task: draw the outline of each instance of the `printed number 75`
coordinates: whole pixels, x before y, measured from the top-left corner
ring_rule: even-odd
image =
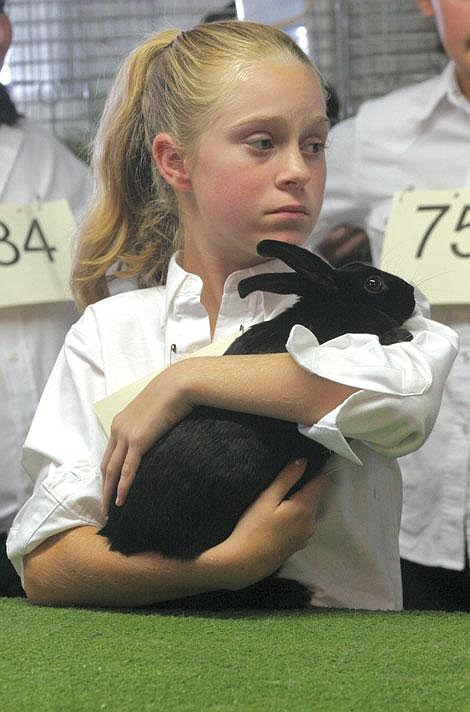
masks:
[[[432,205],[418,206],[417,210],[422,212],[427,211],[432,211],[437,212],[437,214],[432,221],[423,236],[420,243],[416,254],[416,258],[422,257],[426,244],[433,231],[444,216],[451,208],[451,204],[446,204],[442,205]],[[470,228],[470,220],[466,222],[467,214],[470,213],[470,205],[465,205],[463,208],[454,231],[459,232],[466,228]],[[451,249],[456,256],[461,257],[470,257],[470,252],[465,253],[460,250],[456,242],[452,242],[450,245]]]

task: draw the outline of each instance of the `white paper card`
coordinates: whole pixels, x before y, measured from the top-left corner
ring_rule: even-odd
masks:
[[[154,377],[164,369],[160,369],[126,386],[94,404],[94,409],[100,423],[106,433],[109,437],[111,424],[114,417],[118,413],[136,397]],[[189,355],[190,357],[213,356],[217,356],[222,355],[235,339],[240,335],[240,331],[210,344],[196,351]]]
[[[71,265],[72,239],[77,226],[66,199],[44,203],[22,204],[0,203],[0,307],[72,300],[69,285]]]
[[[381,267],[410,281],[422,291],[432,305],[455,304],[470,304],[470,188],[463,189],[431,191],[408,191],[397,193],[394,197],[384,239]]]

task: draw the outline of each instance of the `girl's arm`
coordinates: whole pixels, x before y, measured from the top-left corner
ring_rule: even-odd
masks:
[[[412,341],[382,346],[376,337],[365,334],[346,334],[320,346],[312,333],[303,326],[294,326],[286,346],[288,353],[276,354],[212,357],[188,359],[176,364],[157,376],[113,421],[110,437],[102,463],[105,512],[118,482],[117,499],[118,505],[124,501],[142,456],[147,449],[196,405],[205,405],[267,416],[304,424],[301,432],[352,461],[358,460],[345,439],[351,438],[367,442],[372,448],[390,457],[398,457],[418,448],[429,435],[438,412],[445,381],[457,351],[457,336],[451,329],[422,317],[418,311],[405,325],[415,336]]]
[[[337,383],[308,372],[298,365],[288,353],[279,354],[190,358],[173,365],[155,377],[139,395],[113,420],[109,442],[102,463],[102,472],[104,480],[104,509],[106,513],[118,479],[117,503],[123,504],[143,455],[153,443],[191,411],[194,406],[202,405],[276,418],[298,423],[314,423],[342,402],[358,389]]]
[[[315,529],[315,516],[320,496],[327,481],[326,475],[317,476],[288,500],[284,500],[285,495],[302,475],[306,462],[300,461],[288,465],[245,513],[228,539],[204,553],[195,560],[184,562],[164,558],[152,553],[137,554],[127,557],[117,552],[110,551],[105,538],[96,535],[97,528],[90,526],[77,527],[51,537],[24,558],[24,585],[28,598],[33,602],[45,605],[90,605],[115,607],[147,605],[221,588],[236,589],[249,585],[273,572],[292,554],[305,546]]]

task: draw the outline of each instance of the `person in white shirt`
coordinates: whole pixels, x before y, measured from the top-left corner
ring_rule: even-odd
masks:
[[[21,464],[21,449],[42,391],[68,329],[79,314],[71,301],[46,304],[0,307],[0,338],[1,348],[0,373],[0,431],[2,435],[2,467],[0,473],[0,595],[19,595],[22,591],[21,584],[6,555],[5,546],[7,532],[16,514],[31,492],[32,484]],[[77,221],[91,191],[90,173],[86,166],[72,155],[50,132],[19,115],[5,88],[0,84],[0,203],[13,203],[22,204],[66,198]],[[12,36],[11,24],[4,10],[4,3],[0,1],[0,69],[10,44]],[[0,259],[10,259],[5,249]]]
[[[348,261],[348,255],[365,236],[357,231],[355,239],[345,240],[347,229],[335,226],[347,223],[364,228],[369,238],[374,263],[380,263],[385,227],[395,192],[410,189],[457,189],[470,186],[470,3],[465,0],[418,0],[417,4],[426,15],[435,15],[440,39],[450,61],[441,75],[367,102],[360,107],[357,116],[340,123],[331,133],[327,185],[321,218],[314,233],[313,246],[333,264]],[[470,538],[470,305],[451,307],[432,307],[432,317],[452,327],[460,336],[460,350],[444,390],[441,409],[433,432],[423,447],[399,461],[405,485],[400,541],[403,571],[405,608],[470,610],[470,573],[468,561]]]
[[[312,333],[294,327],[283,354],[186,358],[197,348],[270,317],[292,304],[292,297],[257,293],[242,301],[235,290],[240,279],[255,272],[286,269],[279,262],[264,262],[255,249],[263,237],[305,245],[321,210],[325,176],[324,149],[328,131],[324,90],[316,68],[287,34],[257,23],[223,22],[202,25],[184,32],[164,31],[138,46],[121,67],[103,114],[94,149],[96,197],[81,230],[73,281],[78,304],[87,309],[70,331],[45,390],[25,444],[24,462],[36,484],[34,493],[13,522],[8,542],[9,554],[32,601],[43,604],[146,605],[215,589],[244,587],[282,567],[282,574],[308,585],[314,606],[398,610],[402,605],[398,542],[402,482],[394,458],[418,447],[428,435],[437,413],[444,381],[458,348],[453,330],[426,319],[418,311],[405,323],[414,340],[382,347],[375,335],[346,335],[320,345]],[[334,450],[328,469],[286,500],[284,495],[301,476],[306,463],[291,463],[243,516],[230,537],[192,561],[170,560],[150,551],[125,557],[96,534],[105,521],[105,512],[117,484],[117,498],[122,504],[145,449],[200,403],[298,422],[302,433]],[[92,404],[133,380],[167,366],[113,421],[108,445],[96,418]],[[141,289],[107,298],[110,268],[114,277],[138,277]],[[315,530],[315,514],[321,498],[322,513]]]

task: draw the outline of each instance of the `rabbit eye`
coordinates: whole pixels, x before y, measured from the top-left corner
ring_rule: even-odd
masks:
[[[377,294],[381,292],[385,289],[385,283],[379,276],[368,277],[364,284],[364,287],[366,291],[372,294]]]

